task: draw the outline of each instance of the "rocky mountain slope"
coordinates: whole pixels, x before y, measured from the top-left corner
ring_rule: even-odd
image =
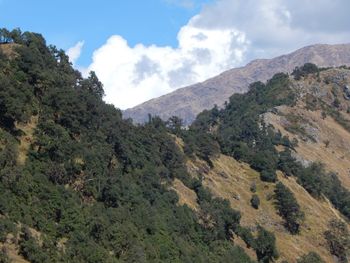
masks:
[[[229,70],[215,77],[203,82],[179,89],[169,94],[151,100],[123,112],[124,118],[131,118],[137,123],[142,123],[148,120],[148,114],[157,115],[166,120],[172,116],[178,116],[183,119],[186,125],[190,124],[200,112],[206,109],[210,109],[215,105],[222,106],[232,94],[246,92],[249,84],[255,81],[265,81],[270,78],[276,73],[281,72],[290,72],[297,66],[301,66],[308,62],[314,63],[320,67],[328,67],[346,65],[350,65],[350,44],[342,44],[340,45],[315,45],[302,48],[292,53],[271,59],[261,59],[255,60],[243,67]]]

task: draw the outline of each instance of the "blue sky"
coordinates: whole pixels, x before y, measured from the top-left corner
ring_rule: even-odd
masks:
[[[42,33],[49,43],[66,50],[74,67],[82,71],[85,76],[93,69],[104,85],[106,101],[122,109],[129,108],[148,100],[173,91],[182,87],[206,80],[232,68],[244,65],[254,58],[269,58],[288,53],[305,46],[320,43],[328,44],[343,43],[350,43],[350,0],[98,0],[63,0],[59,1],[39,0],[0,0],[0,26],[10,28],[20,27],[23,31],[27,30]]]
[[[91,61],[91,53],[100,46],[112,35],[122,35],[132,47],[139,42],[148,45],[154,44],[162,46],[167,45],[175,47],[177,43],[176,35],[179,30],[194,14],[198,13],[202,5],[208,1],[144,0],[69,0],[54,1],[42,0],[0,0],[0,26],[11,29],[19,26],[23,31],[32,31],[42,33],[49,43],[63,49],[67,49],[79,41],[84,40],[84,51],[77,62],[86,67]]]

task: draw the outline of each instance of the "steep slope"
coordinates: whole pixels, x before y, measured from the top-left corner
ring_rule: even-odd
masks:
[[[244,67],[229,70],[209,80],[187,87],[179,89],[169,94],[153,99],[135,107],[124,111],[123,114],[124,118],[131,118],[137,123],[142,123],[148,120],[148,114],[157,115],[166,120],[172,116],[178,116],[183,119],[186,125],[190,124],[200,112],[206,109],[210,109],[215,105],[222,106],[232,94],[246,92],[249,84],[256,81],[266,81],[278,72],[290,72],[297,66],[301,66],[308,62],[314,63],[321,67],[329,67],[345,65],[350,65],[350,44],[343,44],[341,45],[315,45],[302,48],[292,53],[271,59],[261,59],[252,61]]]
[[[252,169],[247,164],[237,161],[230,156],[221,155],[217,158],[213,159],[214,166],[210,169],[205,162],[199,160],[189,161],[188,168],[191,172],[193,176],[204,176],[203,182],[215,195],[229,200],[232,207],[242,212],[242,225],[250,229],[255,229],[257,225],[261,225],[275,233],[277,241],[277,247],[280,252],[280,256],[278,262],[285,260],[289,262],[295,262],[295,259],[311,251],[315,251],[322,257],[325,262],[333,262],[333,257],[329,251],[326,241],[324,238],[324,233],[328,228],[328,222],[334,218],[341,218],[341,214],[326,200],[318,200],[314,198],[298,184],[294,178],[287,178],[280,173],[278,179],[286,185],[293,192],[306,216],[306,217],[299,235],[291,235],[284,228],[282,219],[278,214],[274,206],[274,200],[273,196],[274,184],[261,181],[258,173]],[[252,193],[250,189],[253,184],[256,185],[256,193],[260,199],[260,204],[259,209],[255,209],[251,206],[250,201]],[[189,205],[194,205],[189,200]],[[205,173],[201,172],[204,170],[208,171]]]
[[[250,90],[245,94],[236,94],[231,97],[225,108],[220,110],[216,108],[200,113],[188,130],[197,138],[202,136],[203,132],[219,143],[220,152],[211,149],[212,142],[208,139],[204,151],[200,147],[194,150],[198,154],[205,157],[206,161],[202,161],[197,158],[191,159],[187,165],[189,171],[194,177],[203,177],[203,185],[207,186],[215,195],[229,200],[232,207],[242,211],[241,224],[254,232],[256,225],[261,225],[275,234],[280,258],[293,262],[307,252],[315,251],[327,262],[337,261],[330,249],[324,234],[330,228],[329,221],[339,220],[349,227],[350,211],[349,165],[350,97],[350,69],[346,67],[319,70],[315,65],[307,64],[294,71],[292,76],[277,74],[265,84],[260,82],[250,84]],[[298,227],[297,233],[292,233],[285,221],[294,217],[285,218],[277,204],[277,195],[275,190],[281,182],[295,199],[293,209],[299,209],[305,216],[299,221],[290,221]],[[254,193],[260,200],[259,209],[254,209],[250,203]],[[350,253],[350,247],[346,244],[345,255]],[[194,140],[184,136],[186,144]],[[349,236],[345,234],[345,239],[349,240]],[[338,238],[343,238],[340,233]]]
[[[87,79],[74,69],[63,51],[47,45],[41,34],[27,32],[0,30],[0,39],[6,39],[7,43],[0,43],[0,262],[7,262],[11,259],[18,262],[75,262],[79,263],[122,262],[233,262],[252,262],[242,249],[231,241],[232,232],[239,226],[240,213],[232,209],[226,201],[216,198],[202,187],[206,199],[197,206],[209,218],[215,218],[212,225],[202,225],[196,212],[183,205],[171,185],[182,188],[193,183],[185,168],[185,153],[176,149],[173,139],[164,123],[156,118],[145,126],[134,126],[130,122],[122,120],[120,111],[102,101],[103,88],[93,71]]]

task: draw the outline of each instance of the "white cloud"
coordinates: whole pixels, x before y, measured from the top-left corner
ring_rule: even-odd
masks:
[[[221,28],[234,28],[245,33],[251,45],[246,55],[246,60],[261,57],[270,57],[285,53],[304,46],[317,43],[341,43],[350,41],[350,16],[347,14],[350,9],[350,1],[345,0],[260,0],[218,0],[204,8],[196,21],[195,26],[200,27],[216,29]]]
[[[80,56],[84,43],[84,41],[78,41],[74,46],[69,48],[66,52],[71,62],[74,66],[77,60]]]
[[[322,43],[341,43],[350,41],[350,17],[347,12],[350,8],[350,1],[346,0],[272,0],[218,0],[210,4],[205,5],[202,11],[181,28],[178,34],[178,48],[166,47],[160,47],[155,45],[147,46],[141,44],[131,47],[122,36],[111,36],[104,45],[95,51],[93,55],[93,61],[87,70],[94,70],[105,86],[106,101],[113,104],[122,109],[128,108],[181,87],[205,80],[235,66],[241,65],[251,59],[276,56],[293,50],[309,44]]]
[[[146,46],[139,44],[131,48],[125,39],[120,36],[113,36],[108,39],[107,43],[94,52],[93,57],[93,61],[88,70],[93,70],[104,84],[107,102],[112,103],[121,109],[125,109],[136,105],[150,99],[164,94],[174,90],[180,87],[201,81],[220,73],[224,70],[231,67],[236,66],[241,62],[248,43],[245,38],[244,34],[236,30],[228,29],[221,30],[211,29],[202,29],[192,26],[192,21],[182,28],[178,34],[178,40],[179,44],[177,48],[168,47],[150,46]]]

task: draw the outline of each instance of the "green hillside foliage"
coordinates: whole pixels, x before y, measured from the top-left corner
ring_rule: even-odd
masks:
[[[120,111],[102,101],[103,87],[93,72],[85,79],[73,68],[64,52],[46,44],[44,38],[38,34],[16,30],[10,32],[3,29],[0,33],[1,44],[12,48],[15,55],[10,58],[0,52],[0,217],[17,224],[11,225],[1,221],[0,226],[6,233],[19,232],[19,253],[30,262],[225,262],[251,262],[241,248],[235,246],[231,240],[231,234],[239,224],[240,213],[231,209],[227,201],[215,198],[199,184],[197,190],[203,194],[199,199],[202,214],[198,215],[186,206],[179,206],[177,193],[168,189],[173,179],[178,178],[194,188],[196,184],[186,172],[183,153],[177,148],[166,124],[156,117],[143,126],[135,126],[123,120]],[[24,166],[17,162],[18,151],[21,137],[25,133],[16,125],[29,123],[33,116],[38,118],[30,148]],[[32,234],[28,227],[35,229],[41,233],[41,240]],[[200,223],[200,216],[213,219],[208,224]],[[205,152],[205,145],[199,147]]]

